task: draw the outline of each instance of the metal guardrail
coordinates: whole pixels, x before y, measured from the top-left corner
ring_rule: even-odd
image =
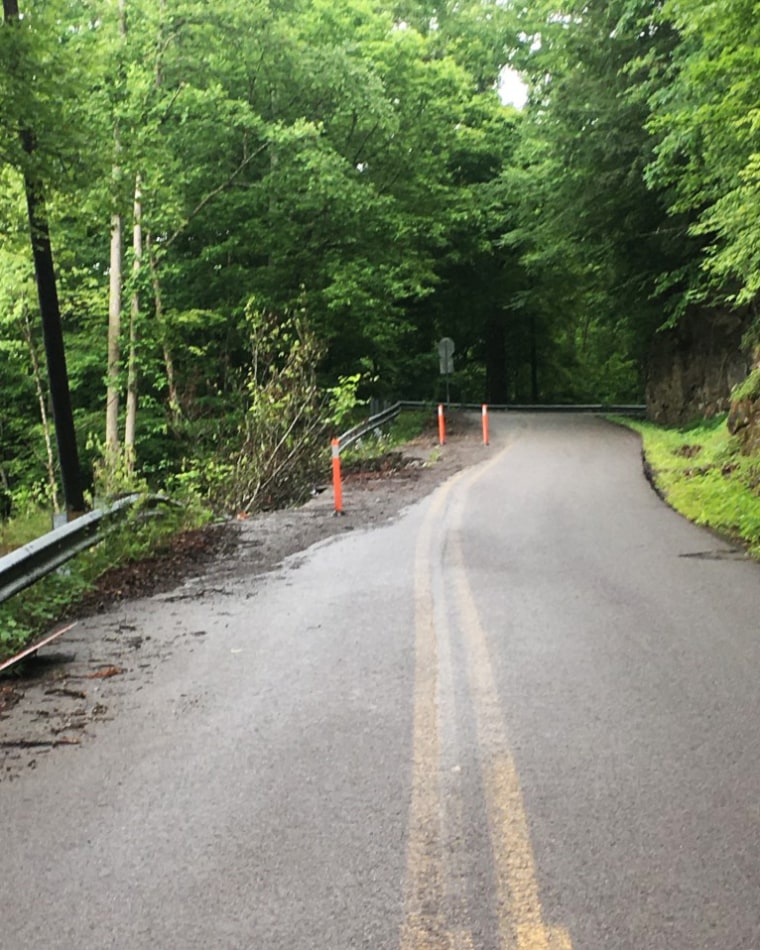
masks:
[[[339,450],[342,451],[354,444],[367,434],[396,418],[406,403],[398,402],[388,408],[370,417],[366,420],[349,430],[338,438]]]
[[[161,496],[145,496],[133,494],[120,499],[107,508],[95,510],[55,529],[0,558],[0,604],[30,586],[81,552],[93,546],[124,518],[129,510],[140,500],[152,506],[168,500]]]
[[[549,412],[562,413],[580,413],[633,416],[645,416],[647,406],[634,404],[513,404],[495,405],[489,404],[487,409],[498,411],[511,411],[545,413]]]
[[[600,403],[578,404],[496,404],[488,403],[488,411],[550,413],[590,413],[633,416],[643,416],[646,412],[646,406],[637,404],[604,404]],[[460,403],[450,402],[444,404],[446,409],[480,411],[483,403]],[[427,408],[434,409],[436,404],[426,401],[402,401],[397,404],[401,408]]]
[[[590,413],[632,416],[643,416],[646,412],[645,405],[629,404],[598,404],[488,404],[488,411],[550,413],[548,412],[569,413]],[[369,418],[338,437],[339,450],[343,451],[371,432],[397,417],[404,408],[412,409],[427,408],[434,410],[437,404],[429,401],[413,401],[405,400],[398,402]],[[456,410],[481,410],[483,404],[457,403],[448,403],[445,408]]]

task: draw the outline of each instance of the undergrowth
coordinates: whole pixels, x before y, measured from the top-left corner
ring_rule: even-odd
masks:
[[[404,410],[389,424],[384,428],[379,428],[369,433],[353,445],[341,452],[341,458],[344,465],[349,466],[355,463],[379,457],[410,441],[418,436],[435,421],[434,410],[418,409],[420,410]]]
[[[646,458],[655,486],[671,506],[689,519],[746,545],[751,555],[760,559],[760,457],[742,455],[738,440],[730,434],[725,423],[726,416],[722,415],[708,420],[701,420],[684,428],[666,428],[651,423],[628,419],[616,420],[640,433]]]
[[[48,509],[36,508],[25,512],[19,516],[0,523],[0,553],[4,553],[19,547],[49,530],[51,526],[51,515]]]

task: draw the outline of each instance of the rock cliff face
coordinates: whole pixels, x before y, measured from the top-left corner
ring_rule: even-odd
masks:
[[[683,425],[698,417],[708,417],[731,409],[731,389],[746,379],[751,365],[750,354],[741,341],[748,327],[748,317],[734,312],[696,311],[687,314],[676,327],[657,334],[650,352],[645,393],[648,417],[658,423],[668,425]]]
[[[747,454],[760,454],[760,351],[756,356],[752,372],[734,395],[731,405],[727,422],[729,431],[738,437],[741,443],[743,452]]]

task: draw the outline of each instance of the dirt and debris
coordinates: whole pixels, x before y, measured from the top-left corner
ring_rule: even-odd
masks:
[[[450,413],[447,419],[447,445],[439,447],[436,421],[417,439],[370,462],[346,464],[343,474],[343,516],[335,516],[331,486],[318,486],[309,502],[302,507],[262,513],[242,520],[235,519],[177,536],[168,548],[143,561],[119,567],[107,573],[79,605],[73,629],[0,680],[0,781],[14,779],[26,768],[36,768],[45,754],[64,746],[78,746],[94,737],[99,722],[117,717],[120,709],[159,674],[164,663],[201,644],[207,632],[196,623],[177,619],[173,628],[157,630],[134,616],[150,616],[151,610],[137,615],[129,606],[157,598],[169,604],[202,601],[210,596],[235,596],[241,582],[276,569],[285,559],[331,536],[386,523],[463,467],[486,459],[478,413]]]
[[[173,537],[171,543],[151,557],[116,567],[104,574],[90,591],[84,595],[76,609],[76,617],[85,616],[111,608],[118,601],[138,597],[148,596],[173,589],[183,578],[194,571],[200,571],[209,560],[235,547],[235,540],[227,524],[213,524],[202,528],[183,532]]]
[[[695,458],[702,450],[702,446],[697,444],[685,444],[674,450],[674,454],[680,457],[689,458]]]
[[[109,666],[85,675],[87,679],[106,679],[114,676],[121,675],[126,671],[123,668],[115,666]]]
[[[13,686],[5,684],[0,686],[0,718],[23,698],[23,692]]]

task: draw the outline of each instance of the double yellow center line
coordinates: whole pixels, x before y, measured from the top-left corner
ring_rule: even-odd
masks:
[[[544,924],[525,807],[496,686],[486,637],[468,580],[459,536],[467,493],[500,458],[502,452],[485,465],[460,474],[443,486],[434,497],[419,534],[415,560],[415,677],[412,792],[406,862],[405,917],[401,933],[401,950],[474,950],[474,928],[465,894],[452,895],[457,886],[454,852],[447,843],[464,835],[461,829],[449,826],[461,823],[463,805],[445,784],[445,735],[449,735],[455,710],[454,677],[451,664],[452,632],[449,617],[454,616],[461,648],[466,658],[467,692],[475,724],[483,794],[482,806],[490,842],[492,875],[495,891],[492,900],[497,919],[499,950],[573,950],[567,931]],[[444,584],[444,557],[450,585]]]

